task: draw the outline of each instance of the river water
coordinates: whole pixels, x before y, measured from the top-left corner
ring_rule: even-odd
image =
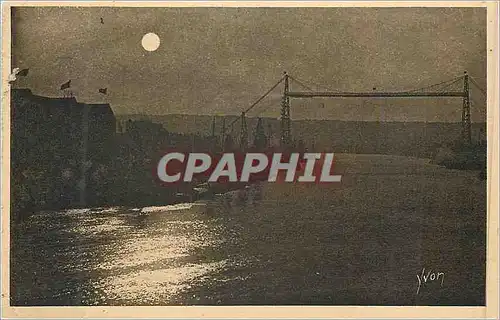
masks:
[[[337,157],[337,170],[343,175],[341,183],[328,185],[269,183],[195,202],[161,207],[131,208],[112,207],[37,213],[11,229],[11,305],[294,305],[301,304],[324,305],[484,305],[485,288],[486,185],[474,171],[450,170],[431,164],[429,160],[394,156],[345,154]]]

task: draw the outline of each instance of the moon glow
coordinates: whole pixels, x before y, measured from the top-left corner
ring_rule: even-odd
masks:
[[[147,51],[153,51],[157,50],[160,45],[160,38],[154,33],[148,33],[143,36],[141,43],[143,48]]]

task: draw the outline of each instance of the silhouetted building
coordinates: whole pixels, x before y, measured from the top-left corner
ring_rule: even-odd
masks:
[[[167,142],[168,133],[161,124],[154,123],[150,121],[144,120],[138,120],[136,121],[128,121],[127,126],[127,134],[138,144],[145,149],[149,149],[143,151],[157,151],[157,148],[161,146]]]
[[[80,103],[74,98],[52,98],[35,95],[28,89],[11,89],[11,175],[13,183],[18,184],[13,191],[13,206],[22,208],[26,203],[36,208],[73,205],[81,201],[81,192],[83,172],[90,173],[94,166],[108,162],[110,155],[110,148],[113,143],[116,121],[112,110],[109,104],[88,104]]]

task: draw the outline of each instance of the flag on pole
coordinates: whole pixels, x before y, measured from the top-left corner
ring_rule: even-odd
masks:
[[[21,76],[27,76],[29,72],[29,68],[25,68],[27,69],[23,69],[19,71],[18,75]]]
[[[69,80],[69,81],[61,85],[60,90],[64,90],[70,88],[71,84],[71,80]]]
[[[107,88],[100,88],[99,91],[99,93],[106,95],[107,93]]]

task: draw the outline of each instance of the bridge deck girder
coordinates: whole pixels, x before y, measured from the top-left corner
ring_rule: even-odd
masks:
[[[467,95],[463,92],[288,92],[286,96],[297,98],[329,97],[368,97],[393,98],[416,97],[464,97]]]

